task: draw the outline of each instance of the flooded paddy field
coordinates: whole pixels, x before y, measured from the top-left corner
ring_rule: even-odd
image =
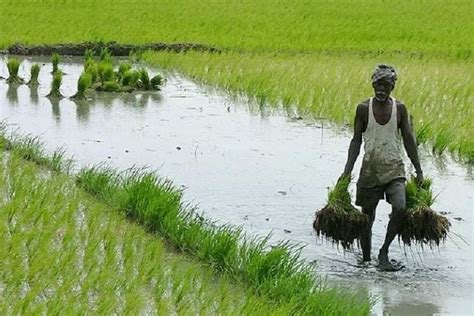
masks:
[[[434,192],[439,194],[434,209],[446,212],[455,234],[438,249],[405,248],[394,241],[390,256],[405,263],[406,268],[396,273],[379,273],[374,266],[363,268],[357,267],[360,251],[344,252],[327,241],[316,238],[312,230],[313,213],[325,203],[328,187],[333,185],[343,170],[351,135],[350,130],[336,130],[324,121],[307,121],[285,114],[217,94],[179,76],[171,76],[161,92],[139,92],[127,94],[93,94],[88,101],[50,100],[45,97],[49,92],[51,80],[49,59],[34,60],[45,63],[40,73],[38,89],[30,89],[27,85],[9,86],[4,80],[0,81],[0,120],[8,120],[10,129],[39,136],[50,150],[63,146],[79,165],[88,165],[105,161],[121,169],[133,166],[148,166],[184,189],[185,200],[198,205],[205,216],[219,222],[242,226],[249,235],[272,235],[272,240],[286,239],[303,246],[302,255],[333,283],[362,289],[378,298],[373,310],[377,314],[384,312],[396,314],[470,313],[474,311],[473,233],[474,177],[471,167],[459,165],[448,158],[435,160],[427,151],[421,151],[424,174],[433,178]],[[74,95],[82,63],[69,60],[61,65],[64,73],[61,91],[65,96]],[[383,240],[390,210],[388,204],[380,202],[373,235],[373,252],[375,255]],[[27,77],[31,63],[31,59],[23,61],[19,76]],[[8,77],[5,63],[0,63],[0,76]]]

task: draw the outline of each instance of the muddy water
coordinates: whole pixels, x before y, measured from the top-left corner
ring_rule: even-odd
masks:
[[[422,165],[427,175],[434,178],[434,191],[440,195],[434,209],[448,212],[453,231],[461,237],[454,236],[437,250],[405,249],[395,241],[391,248],[391,257],[405,263],[407,268],[395,273],[381,273],[373,266],[363,268],[357,267],[360,251],[344,252],[336,248],[329,242],[317,239],[312,232],[313,212],[324,204],[328,187],[333,184],[342,171],[350,138],[350,131],[334,131],[323,121],[300,121],[291,114],[270,113],[268,109],[242,102],[214,93],[180,77],[171,77],[161,93],[136,93],[123,95],[97,94],[90,101],[74,102],[68,99],[53,102],[44,97],[49,92],[51,65],[46,63],[41,72],[39,89],[31,90],[28,86],[10,87],[4,81],[0,81],[0,119],[7,119],[11,129],[19,128],[22,132],[40,136],[49,150],[63,145],[79,164],[84,165],[106,161],[122,169],[135,165],[147,165],[173,180],[176,185],[185,188],[185,199],[200,206],[205,215],[220,222],[243,226],[247,234],[264,236],[271,233],[274,241],[288,239],[304,247],[302,255],[332,281],[339,285],[359,288],[378,298],[372,313],[409,314],[474,313],[473,231],[474,177],[471,168],[457,164],[448,159],[441,160],[430,157],[429,152],[422,152]],[[68,61],[62,65],[64,73],[62,91],[67,97],[74,94],[77,79],[82,68],[80,64]],[[385,201],[379,204],[373,239],[374,254],[381,245],[388,220],[389,208]],[[24,60],[19,74],[28,77],[30,61]],[[0,76],[8,77],[5,63],[0,63]]]

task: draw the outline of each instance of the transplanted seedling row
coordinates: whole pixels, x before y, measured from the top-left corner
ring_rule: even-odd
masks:
[[[264,297],[256,296],[240,285],[214,275],[211,269],[204,267],[193,260],[173,253],[165,247],[161,240],[147,233],[140,227],[129,223],[120,215],[109,207],[96,201],[77,189],[71,178],[42,169],[19,158],[22,154],[15,150],[6,152],[0,145],[0,259],[0,314],[95,314],[99,315],[122,314],[138,315],[142,314],[175,315],[248,315],[255,312],[261,315],[286,315],[291,313],[291,304],[275,306]]]
[[[121,63],[115,68],[112,57],[107,49],[101,51],[98,61],[94,57],[94,53],[88,49],[85,54],[84,72],[80,76],[78,82],[78,91],[72,98],[85,98],[87,91],[91,90],[109,92],[130,92],[140,90],[150,91],[151,90],[158,91],[164,83],[164,79],[160,74],[150,77],[145,68],[134,69],[130,63]]]
[[[159,91],[166,80],[160,74],[150,77],[145,68],[134,69],[130,63],[124,62],[115,67],[112,57],[106,48],[100,53],[100,57],[96,60],[92,51],[86,50],[84,69],[78,80],[77,87],[77,93],[71,98],[82,99],[86,98],[87,92],[93,90],[103,92],[122,92],[145,91]],[[62,82],[63,73],[59,67],[60,59],[59,54],[55,53],[51,57],[52,67],[52,79],[51,90],[47,97],[52,98],[60,98],[64,97],[60,90]],[[20,61],[13,57],[8,59],[7,66],[9,73],[9,77],[5,80],[10,84],[22,84],[26,81],[19,77],[18,73],[20,65]],[[36,86],[39,84],[38,79],[41,67],[38,63],[31,66],[30,79],[27,85]]]

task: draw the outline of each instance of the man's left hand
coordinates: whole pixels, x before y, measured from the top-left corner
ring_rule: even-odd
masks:
[[[422,172],[418,172],[416,175],[416,184],[419,189],[423,183],[424,179],[423,174]]]

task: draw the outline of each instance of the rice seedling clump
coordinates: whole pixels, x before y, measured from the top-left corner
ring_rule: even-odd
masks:
[[[73,98],[80,99],[85,99],[85,94],[87,89],[91,86],[92,82],[92,75],[87,72],[83,72],[79,78],[78,83],[78,89],[77,93],[73,96]]]
[[[320,210],[316,212],[313,226],[318,236],[323,235],[345,249],[350,249],[353,245],[355,240],[359,240],[362,232],[368,223],[368,217],[351,204],[351,197],[348,188],[351,178],[343,176],[329,192],[327,204]]]
[[[58,53],[54,53],[51,58],[52,65],[53,69],[52,72],[53,76],[57,71],[58,73],[59,69],[60,55]]]
[[[18,75],[20,65],[20,61],[18,59],[14,58],[10,58],[7,62],[7,66],[9,74],[9,78],[7,79],[7,83],[11,83],[9,84],[16,83],[23,83],[23,81]]]
[[[52,98],[62,98],[63,96],[60,91],[60,87],[62,82],[62,73],[59,71],[58,71],[54,73],[53,77],[51,90],[47,97]]]
[[[27,83],[30,85],[38,85],[39,82],[38,81],[39,74],[41,67],[39,64],[33,64],[31,68],[30,73],[31,74],[30,81]]]
[[[406,245],[411,246],[414,242],[421,245],[426,244],[430,246],[436,245],[438,246],[440,242],[445,240],[449,231],[450,224],[448,219],[434,211],[431,207],[435,200],[431,188],[432,181],[426,178],[418,187],[413,177],[407,184],[406,191],[407,205],[406,218],[402,230],[399,234],[399,237]]]

